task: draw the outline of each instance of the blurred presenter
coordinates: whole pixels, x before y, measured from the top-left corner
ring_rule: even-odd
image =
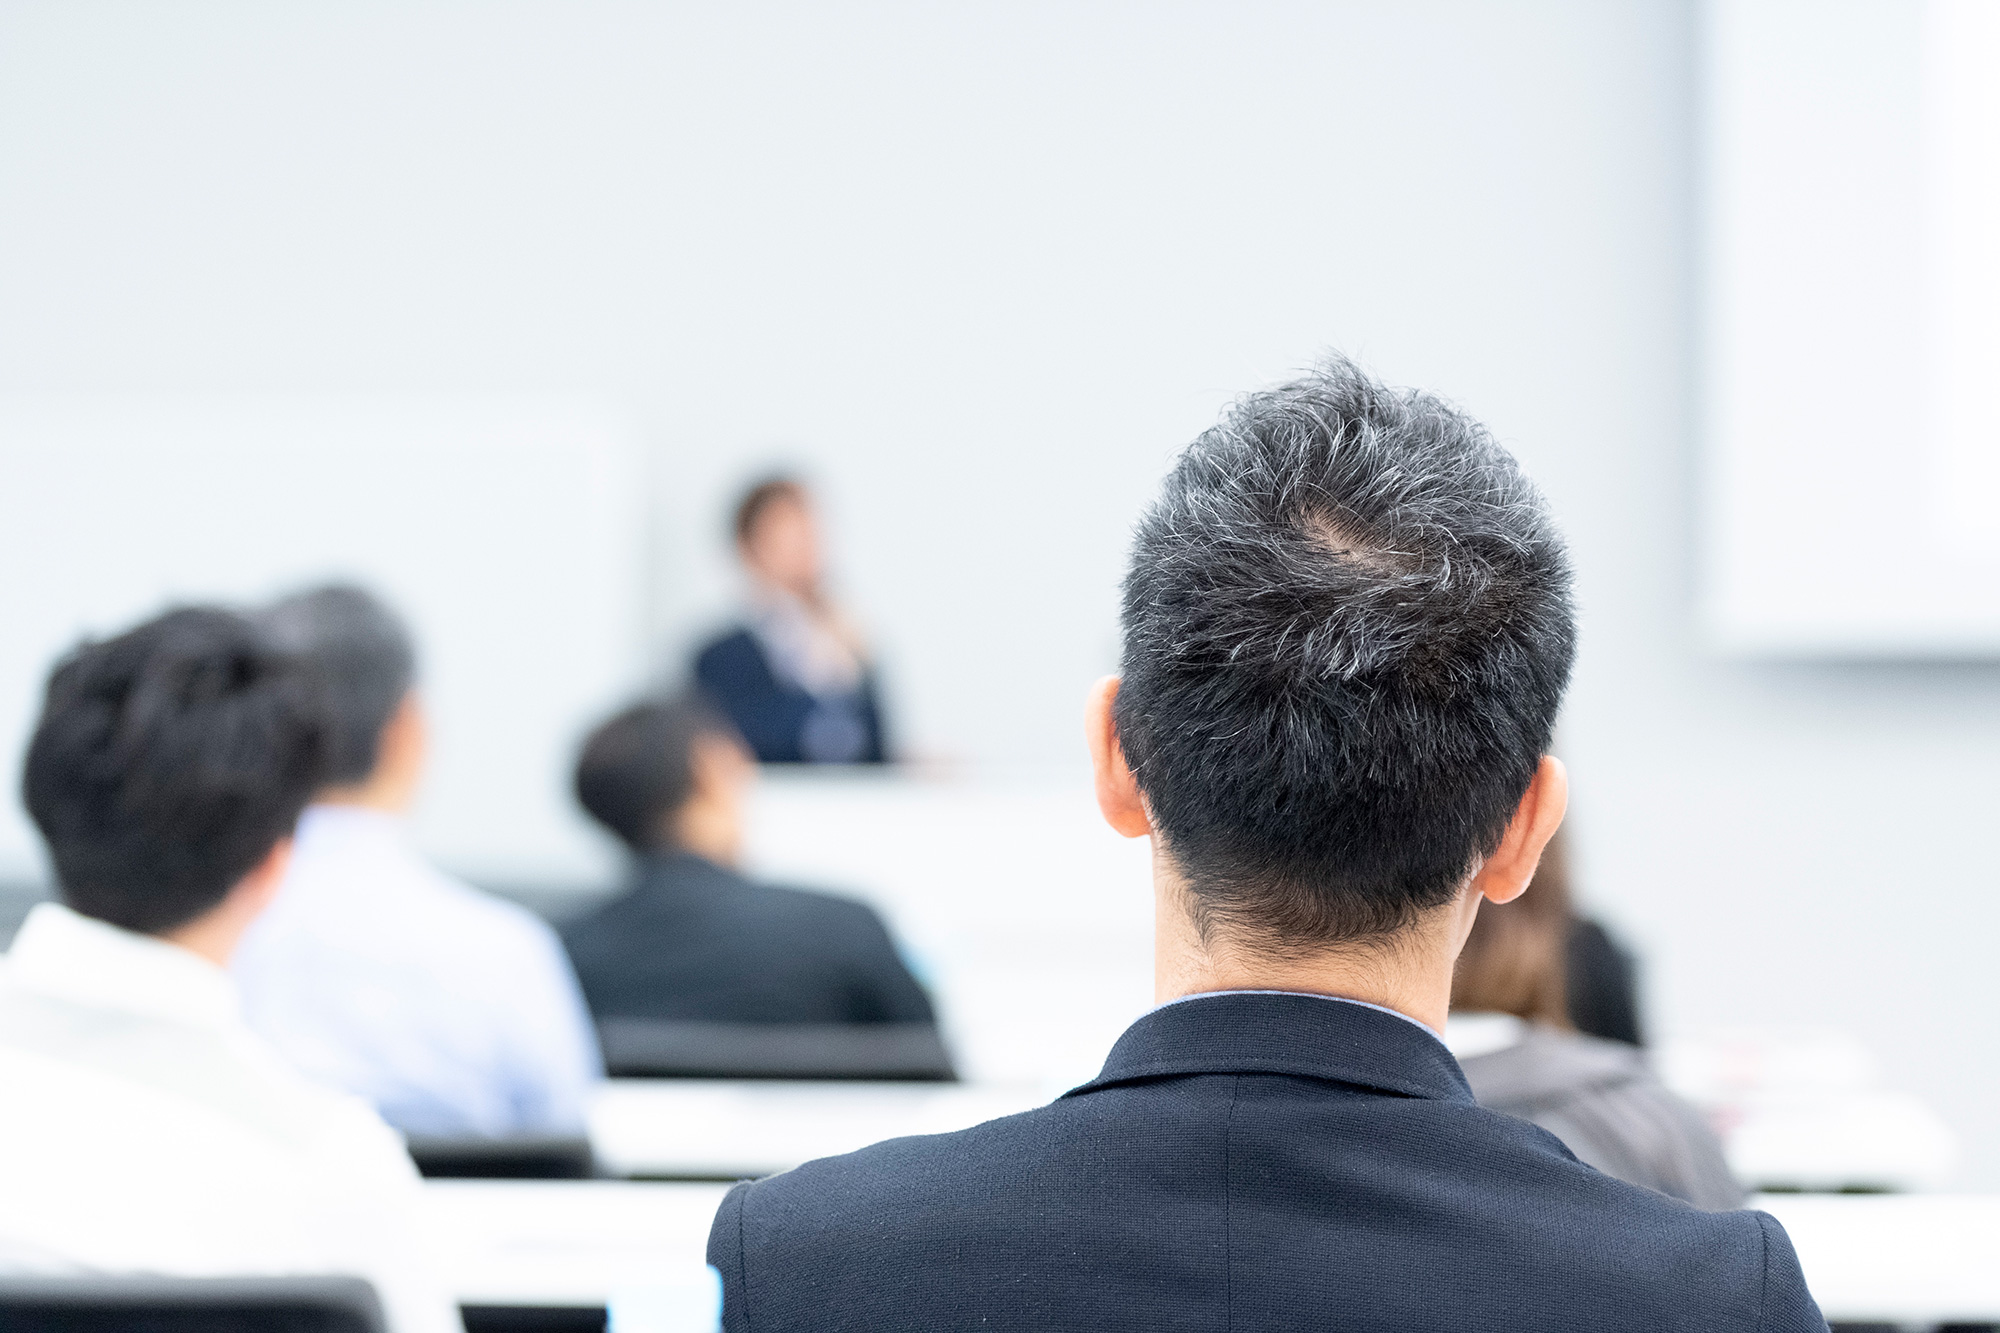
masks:
[[[555,932],[537,916],[448,876],[426,862],[408,842],[402,819],[414,801],[426,759],[426,731],[414,684],[415,651],[401,622],[372,596],[352,587],[325,587],[281,601],[263,617],[276,641],[311,658],[325,681],[332,720],[328,782],[300,818],[291,868],[271,910],[247,934],[234,966],[251,1024],[309,1077],[368,1099],[390,1123],[412,1137],[455,1138],[580,1135],[587,1093],[598,1072],[598,1052],[579,989]]]
[[[726,712],[761,763],[884,763],[888,757],[882,716],[870,654],[860,634],[827,596],[820,532],[812,498],[802,482],[790,476],[772,476],[752,486],[737,507],[734,520],[736,547],[750,586],[742,623],[705,645],[696,656],[695,676],[701,686]]]

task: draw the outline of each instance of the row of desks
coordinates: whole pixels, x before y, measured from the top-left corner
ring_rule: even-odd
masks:
[[[623,1298],[706,1300],[705,1244],[710,1221],[728,1185],[702,1183],[431,1181],[425,1186],[431,1224],[455,1290],[464,1304],[555,1307],[608,1305]],[[1812,1289],[1828,1318],[1838,1322],[2000,1322],[2000,1196],[1940,1195],[1878,1196],[1764,1195],[1753,1204],[1774,1214],[1791,1234]]]
[[[600,1305],[619,1286],[699,1281],[709,1220],[727,1186],[710,1182],[767,1175],[894,1136],[947,1132],[1043,1104],[1054,1090],[1023,1086],[614,1081],[603,1086],[592,1112],[592,1137],[602,1169],[628,1182],[521,1184],[434,1181],[429,1184],[441,1242],[454,1254],[460,1289],[468,1303]],[[1837,1321],[2000,1321],[2000,1197],[1938,1194],[1860,1195],[1768,1194],[1755,1201],[1786,1225],[1824,1310]]]
[[[699,1080],[610,1080],[600,1086],[590,1109],[590,1137],[600,1170],[611,1176],[630,1178],[735,1180],[773,1174],[818,1158],[843,1154],[888,1138],[951,1132],[1047,1103],[1055,1093],[1034,1087],[961,1084]]]

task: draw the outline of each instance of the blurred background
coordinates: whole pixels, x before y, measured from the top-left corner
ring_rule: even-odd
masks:
[[[3,3],[0,26],[0,739],[14,765],[52,655],[175,598],[261,598],[333,574],[366,580],[408,613],[420,641],[439,745],[416,828],[447,868],[538,902],[609,886],[618,862],[567,799],[567,766],[584,726],[633,691],[674,676],[739,595],[727,513],[748,480],[781,465],[812,481],[827,530],[834,585],[875,646],[902,771],[771,775],[757,800],[751,864],[874,897],[895,923],[977,1078],[1078,1078],[1149,997],[1145,853],[1094,825],[1078,738],[1084,689],[1116,662],[1116,590],[1129,529],[1171,458],[1231,398],[1341,348],[1389,380],[1442,392],[1484,418],[1546,488],[1575,547],[1584,638],[1559,746],[1572,771],[1576,896],[1637,953],[1649,1030],[1707,1041],[1681,1086],[1729,1083],[1728,1061],[1833,1040],[1860,1075],[1934,1109],[1957,1146],[1922,1158],[1925,1183],[2000,1190],[1996,810],[2000,805],[2000,433],[1991,430],[2000,121],[1977,77],[2000,51],[1984,6],[1952,3],[1149,3],[901,5]],[[0,875],[28,895],[45,875],[17,802],[0,815]]]

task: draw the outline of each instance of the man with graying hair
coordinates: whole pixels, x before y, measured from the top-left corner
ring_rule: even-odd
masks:
[[[1040,1109],[949,1135],[898,1139],[734,1189],[712,1227],[708,1257],[723,1276],[728,1333],[792,1330],[1415,1330],[1665,1330],[1788,1333],[1825,1329],[1780,1225],[1760,1212],[1707,1212],[1594,1171],[1536,1126],[1478,1106],[1443,1040],[1455,960],[1482,905],[1522,894],[1566,807],[1566,773],[1547,750],[1575,651],[1568,557],[1541,496],[1483,426],[1434,396],[1385,387],[1340,358],[1294,383],[1247,397],[1183,453],[1138,529],[1124,591],[1124,670],[1092,690],[1085,722],[1100,812],[1119,834],[1152,837],[1156,1007],[1125,1031],[1097,1078]]]
[[[551,927],[524,909],[481,892],[433,868],[410,846],[403,825],[425,767],[426,731],[415,683],[415,653],[403,625],[377,599],[357,588],[332,585],[286,598],[262,616],[271,636],[317,663],[332,712],[328,782],[300,818],[292,867],[272,908],[249,932],[234,964],[250,1022],[307,1075],[370,1100],[388,1121],[409,1135],[452,1139],[581,1134],[587,1093],[599,1071],[597,1047],[574,975]]]

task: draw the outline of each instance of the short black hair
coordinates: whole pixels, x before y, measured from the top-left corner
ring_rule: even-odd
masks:
[[[56,666],[25,758],[23,800],[47,844],[62,897],[77,912],[132,931],[157,934],[187,924],[213,907],[287,835],[322,779],[326,729],[317,677],[305,661],[277,647],[251,618],[215,607],[176,609],[107,641],[81,644]]]
[[[692,758],[697,739],[710,735],[735,736],[734,728],[699,691],[689,690],[668,698],[643,701],[627,707],[595,728],[585,740],[576,767],[573,786],[579,803],[595,819],[637,853],[659,850],[668,840],[667,821],[692,795],[694,780]]]
[[[279,601],[264,613],[264,623],[278,645],[309,658],[321,673],[329,724],[325,781],[332,786],[366,781],[377,765],[382,732],[414,684],[417,658],[408,630],[392,610],[371,593],[353,585],[335,584],[303,591]]]
[[[1248,396],[1184,451],[1139,527],[1123,594],[1123,678],[1114,709],[1117,733],[1164,847],[1185,874],[1203,930],[1219,922],[1280,949],[1386,936],[1450,900],[1480,858],[1494,850],[1549,744],[1576,650],[1569,561],[1544,501],[1506,450],[1472,417],[1427,393],[1386,387],[1338,356],[1296,382]]]

